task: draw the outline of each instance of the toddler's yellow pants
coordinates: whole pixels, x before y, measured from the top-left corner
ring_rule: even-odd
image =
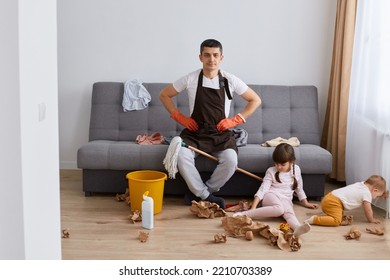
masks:
[[[314,225],[329,226],[338,226],[341,224],[343,215],[343,205],[340,199],[331,193],[328,193],[323,199],[321,203],[321,207],[323,212],[326,214],[324,215],[318,215],[314,216],[313,223]]]

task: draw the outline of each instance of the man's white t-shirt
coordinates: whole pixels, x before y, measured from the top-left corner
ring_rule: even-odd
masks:
[[[192,114],[194,107],[198,80],[201,69],[199,69],[180,78],[173,83],[173,88],[179,93],[186,89],[188,94],[189,99],[189,103],[190,115]],[[227,78],[231,95],[233,96],[233,93],[240,95],[247,91],[248,87],[243,81],[234,75],[224,71],[220,70],[222,76]],[[220,88],[219,83],[219,79],[218,75],[212,79],[203,76],[203,87],[218,89]],[[226,95],[225,102],[225,116],[228,117],[229,116],[231,100],[229,100]]]

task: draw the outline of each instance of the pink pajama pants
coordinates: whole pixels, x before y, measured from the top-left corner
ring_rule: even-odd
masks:
[[[278,217],[282,216],[291,227],[293,230],[301,225],[296,217],[293,207],[293,202],[289,199],[283,198],[274,193],[266,193],[262,201],[262,207],[252,210],[241,212],[245,215],[253,219],[259,219],[273,217]]]

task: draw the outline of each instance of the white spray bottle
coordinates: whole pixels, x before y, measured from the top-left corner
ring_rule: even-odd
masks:
[[[153,229],[154,225],[154,203],[153,198],[148,196],[149,192],[150,191],[146,191],[143,195],[142,210],[142,227],[146,228],[147,229]]]

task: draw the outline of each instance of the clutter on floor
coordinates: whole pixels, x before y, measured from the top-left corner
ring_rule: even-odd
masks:
[[[133,210],[135,211],[130,211],[130,215],[128,217],[131,222],[132,223],[141,222],[142,220],[142,216],[140,211],[138,210]]]
[[[357,227],[353,226],[354,227],[351,227],[348,233],[343,236],[348,240],[354,239],[359,240],[361,236],[361,232],[360,231]]]
[[[129,188],[126,188],[126,192],[123,194],[116,194],[116,195],[115,199],[120,202],[123,201],[127,202],[125,203],[129,205],[130,205],[130,199],[129,192]]]
[[[377,235],[384,235],[385,231],[385,227],[381,226],[374,226],[366,228],[366,232]]]
[[[222,224],[228,236],[235,237],[235,238],[244,237],[248,240],[252,240],[256,235],[267,239],[269,244],[272,246],[278,246],[281,250],[290,252],[294,251],[298,251],[301,247],[301,239],[293,234],[291,229],[284,231],[274,228],[270,228],[270,226],[264,223],[258,221],[254,221],[249,217],[244,215],[242,216],[231,217],[227,216],[222,218]],[[287,226],[282,227],[287,229]]]
[[[212,219],[216,217],[222,217],[226,216],[226,213],[218,204],[209,202],[210,201],[202,201],[196,202],[198,201],[192,201],[192,205],[190,207],[190,211],[195,214],[200,218],[205,218]]]
[[[237,203],[233,204],[227,204],[224,210],[227,212],[240,212],[249,210],[251,206],[251,202],[250,204],[247,200],[242,200]]]
[[[351,215],[344,215],[342,218],[341,224],[339,224],[343,226],[350,225],[351,225],[353,221],[353,216]]]
[[[70,233],[69,233],[68,229],[63,229],[62,232],[62,238],[69,238],[70,237]]]
[[[227,241],[227,237],[225,233],[218,233],[220,234],[215,234],[214,237],[214,242],[217,243],[226,243]]]
[[[149,233],[144,231],[139,231],[139,239],[141,243],[145,243],[148,239],[149,237]]]
[[[256,236],[260,236],[268,240],[268,244],[272,246],[276,246],[281,250],[289,252],[298,251],[302,245],[301,239],[293,234],[293,231],[288,223],[280,223],[277,228],[272,228],[268,225],[259,221],[254,221],[247,216],[227,216],[227,212],[239,212],[249,210],[251,205],[247,200],[242,200],[237,203],[231,204],[227,204],[224,210],[218,204],[207,201],[193,201],[189,209],[194,214],[199,218],[213,219],[217,217],[222,217],[222,225],[226,233],[219,233],[214,235],[214,243],[226,243],[228,236],[235,238],[244,238],[249,241],[253,240]],[[360,230],[353,225],[344,236],[346,240],[359,240],[362,234]],[[382,236],[385,232],[384,226],[371,226],[366,228],[366,232],[372,234]],[[129,219],[131,223],[141,222],[143,218],[139,210],[130,211]],[[116,194],[116,201],[124,201],[130,205],[129,193],[127,189],[126,194]],[[352,224],[353,220],[352,214],[343,216],[341,225],[346,226]],[[149,232],[139,231],[139,241],[146,242],[149,236]],[[68,229],[62,229],[62,238],[69,238],[70,236]]]

